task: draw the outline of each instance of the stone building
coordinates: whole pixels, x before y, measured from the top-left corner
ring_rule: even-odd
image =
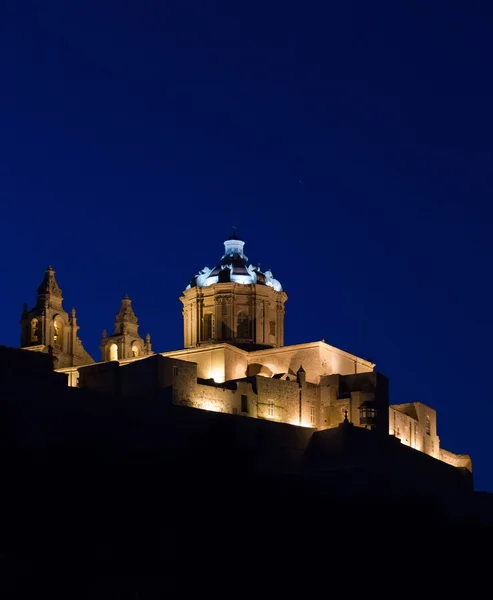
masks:
[[[109,337],[104,331],[101,345],[102,361],[97,364],[87,355],[74,354],[71,345],[63,345],[59,348],[67,351],[67,362],[58,361],[54,368],[68,375],[68,385],[102,392],[134,396],[154,393],[166,387],[174,404],[319,430],[335,429],[346,419],[355,426],[392,436],[406,446],[454,466],[472,469],[470,456],[450,453],[441,448],[437,428],[436,411],[420,402],[389,405],[388,378],[374,370],[376,364],[320,341],[284,346],[284,319],[287,296],[279,282],[270,271],[264,272],[249,262],[244,252],[244,242],[234,234],[224,242],[224,253],[217,266],[203,269],[191,279],[182,294],[184,337],[183,349],[153,354],[149,335],[145,342],[138,334],[138,323],[129,298],[125,296],[115,322],[115,332]],[[38,350],[33,341],[46,347],[55,343],[57,317],[65,337],[73,326],[61,309],[61,294],[50,267],[40,288],[36,308],[22,315],[22,347]],[[41,329],[32,325],[33,319],[39,320]],[[83,346],[75,337],[78,350]],[[48,337],[43,333],[50,327]]]

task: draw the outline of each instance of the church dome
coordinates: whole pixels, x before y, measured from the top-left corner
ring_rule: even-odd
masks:
[[[248,262],[248,258],[243,252],[245,242],[238,238],[235,232],[224,243],[225,250],[220,263],[211,269],[204,267],[199,273],[195,275],[186,289],[197,287],[206,287],[218,283],[230,282],[247,285],[256,284],[272,287],[274,291],[281,292],[282,288],[281,283],[275,278],[270,270],[262,272],[258,266],[253,265]]]

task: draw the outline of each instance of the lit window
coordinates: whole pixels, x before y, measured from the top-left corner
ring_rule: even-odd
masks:
[[[35,317],[31,322],[31,342],[38,341],[38,321]]]
[[[114,343],[110,345],[109,350],[109,360],[112,361],[118,360],[118,346]]]
[[[274,417],[274,402],[270,401],[268,404],[268,412],[267,410],[268,417]]]
[[[139,355],[139,349],[137,345],[133,345],[132,348],[132,353],[133,357],[138,357]]]
[[[310,420],[312,425],[315,424],[316,418],[316,410],[314,406],[311,406],[310,411]]]
[[[63,345],[62,344],[62,326],[59,320],[55,319],[54,322],[54,343],[59,346]]]

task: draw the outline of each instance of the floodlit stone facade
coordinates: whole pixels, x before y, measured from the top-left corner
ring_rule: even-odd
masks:
[[[358,427],[372,429],[381,434],[393,436],[403,444],[456,467],[472,468],[470,456],[454,454],[441,448],[437,428],[436,411],[420,402],[389,405],[388,378],[375,371],[375,364],[321,341],[284,346],[284,318],[287,295],[270,271],[264,273],[250,264],[244,253],[244,243],[235,234],[225,241],[225,251],[218,266],[201,270],[185,289],[180,299],[183,305],[184,349],[153,354],[148,334],[144,342],[138,332],[138,323],[129,298],[125,296],[115,322],[115,332],[109,336],[104,331],[100,348],[103,362],[95,364],[78,339],[74,311],[71,320],[61,307],[61,293],[50,266],[39,289],[36,307],[30,311],[24,310],[21,323],[22,337],[21,346],[31,350],[50,351],[56,360],[55,369],[68,375],[68,385],[106,393],[114,393],[131,396],[143,396],[168,389],[172,403],[194,408],[289,424],[319,430],[336,428],[346,420]]]

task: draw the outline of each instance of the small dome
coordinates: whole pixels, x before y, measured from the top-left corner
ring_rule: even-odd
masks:
[[[248,285],[255,284],[266,285],[272,287],[275,291],[282,292],[282,287],[279,281],[274,278],[271,271],[262,272],[259,267],[248,263],[248,258],[243,251],[245,242],[238,238],[235,231],[224,243],[225,249],[224,253],[219,264],[210,270],[208,267],[203,268],[191,281],[186,289],[193,287],[206,287],[217,283],[230,282]]]

